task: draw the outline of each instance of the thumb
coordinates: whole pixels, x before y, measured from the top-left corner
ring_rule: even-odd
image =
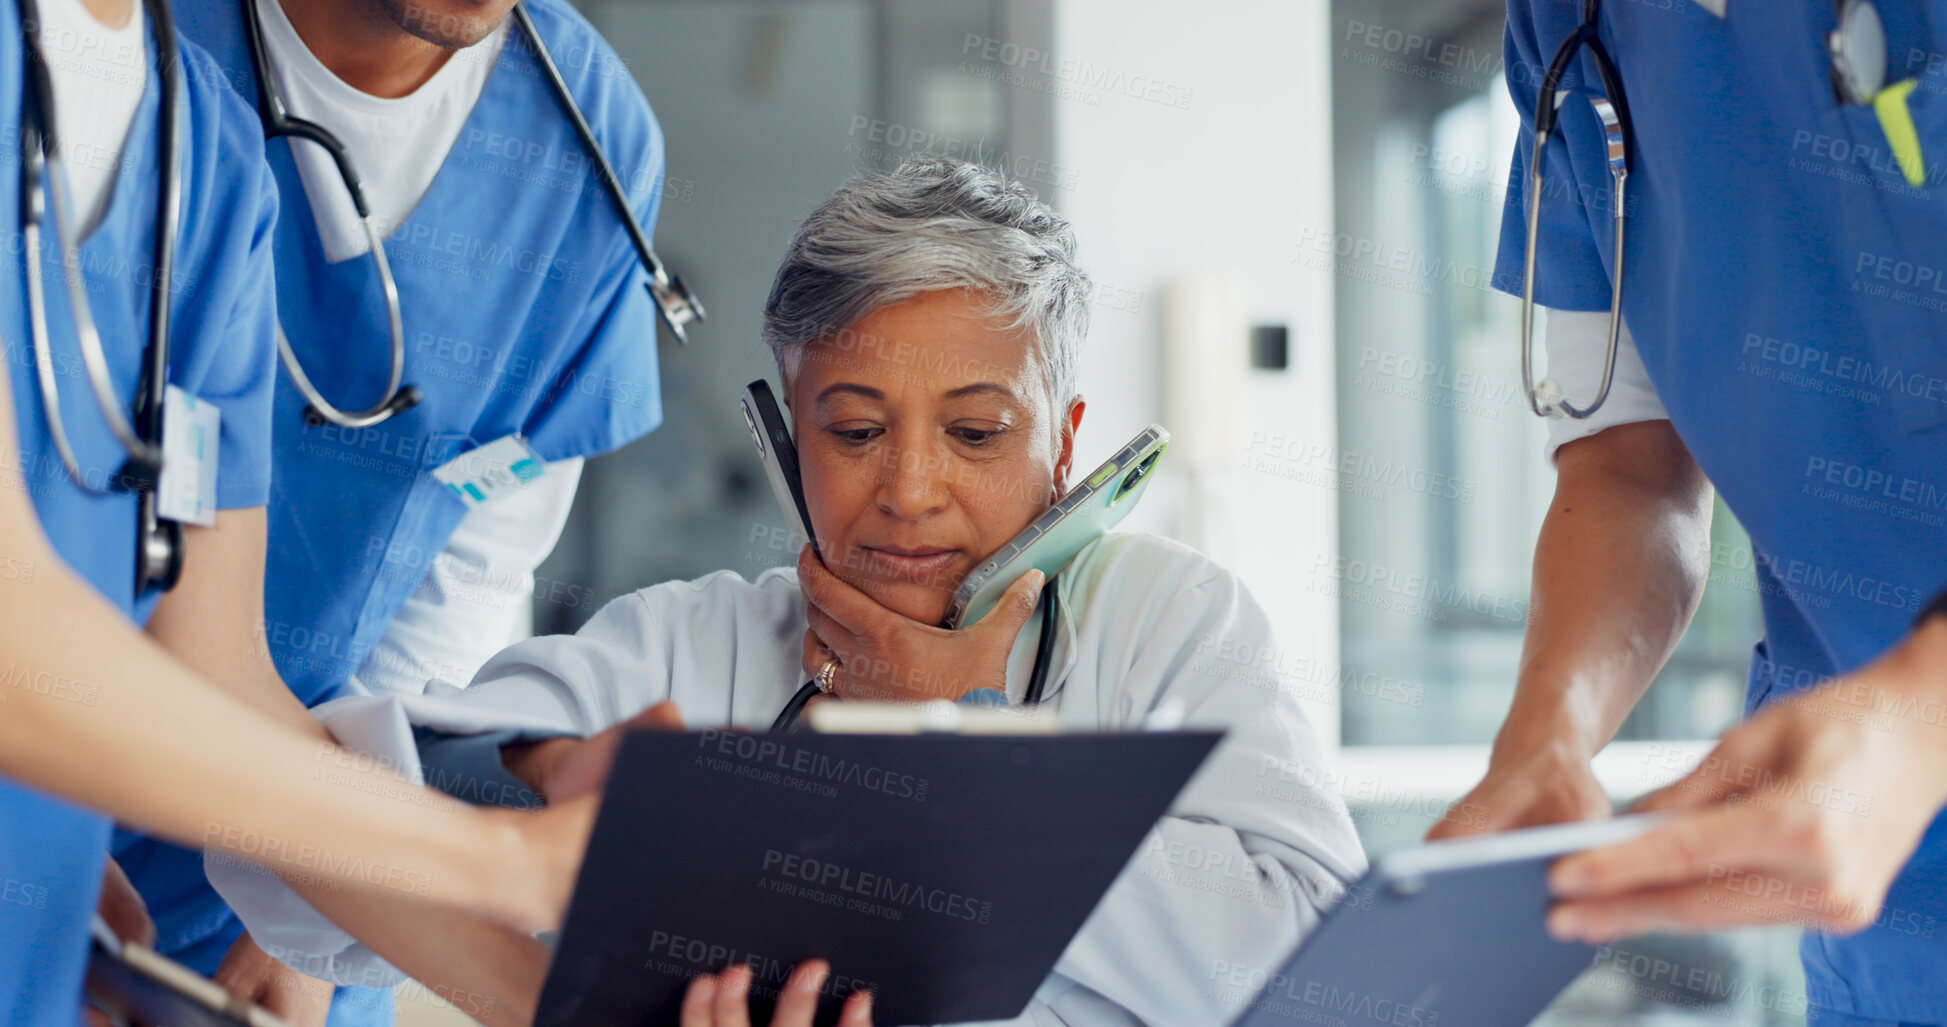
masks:
[[[1746,723],[1726,732],[1718,744],[1699,763],[1680,779],[1650,793],[1631,805],[1630,812],[1653,812],[1725,802],[1743,790],[1740,782],[1756,782],[1770,775],[1759,772],[1770,769],[1763,738]]]
[[[997,633],[1009,646],[1034,612],[1046,580],[1040,569],[1030,569],[1014,581],[1003,594],[993,609],[971,628],[976,631]]]
[[[685,726],[678,706],[672,701],[664,700],[630,718],[626,723],[626,727],[676,731],[683,731]]]

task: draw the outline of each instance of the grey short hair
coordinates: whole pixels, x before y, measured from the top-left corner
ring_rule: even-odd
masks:
[[[802,344],[836,335],[874,311],[932,291],[967,288],[993,297],[995,315],[1011,318],[1010,327],[1033,327],[1057,413],[1075,396],[1080,347],[1088,332],[1092,284],[1076,260],[1077,245],[1070,223],[1020,183],[1006,181],[998,172],[959,160],[932,156],[910,159],[892,171],[862,174],[847,181],[802,224],[780,265],[765,308],[762,335],[787,379],[795,373]]]

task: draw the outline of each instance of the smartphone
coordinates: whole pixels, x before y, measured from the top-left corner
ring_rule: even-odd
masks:
[[[1135,506],[1152,475],[1156,463],[1171,439],[1165,428],[1151,424],[1053,506],[983,562],[959,585],[950,604],[943,626],[956,629],[976,622],[992,608],[1011,584],[1030,569],[1039,569],[1051,579],[1090,543],[1111,529]]]
[[[789,425],[782,412],[767,381],[760,379],[748,384],[741,401],[743,418],[757,448],[775,497],[790,529],[812,545],[814,554],[820,555],[804,498],[800,469]]]

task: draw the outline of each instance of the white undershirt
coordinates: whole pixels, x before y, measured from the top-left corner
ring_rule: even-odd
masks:
[[[484,89],[508,30],[505,19],[481,42],[458,51],[421,87],[404,98],[385,98],[369,95],[347,84],[315,57],[304,43],[277,0],[257,0],[272,72],[290,113],[322,125],[338,137],[350,157],[381,235],[387,235],[412,212],[434,179]],[[335,263],[367,254],[370,245],[337,170],[323,148],[309,142],[293,142],[299,173],[320,232],[327,260]]]
[[[130,0],[132,14],[120,29],[104,26],[76,0],[42,0],[40,44],[53,84],[56,134],[70,192],[79,236],[85,236],[99,224],[110,203],[122,153],[145,87],[147,66],[145,13],[139,0]]]
[[[1553,417],[1546,421],[1548,437],[1543,455],[1552,463],[1561,446],[1614,426],[1669,418],[1644,366],[1625,319],[1619,333],[1617,359],[1610,393],[1604,403],[1588,418]],[[1564,396],[1572,402],[1587,403],[1597,393],[1606,356],[1609,315],[1607,311],[1588,312],[1547,309],[1544,340],[1548,375],[1560,385]]]
[[[432,680],[464,688],[486,660],[509,644],[531,636],[535,570],[554,548],[568,516],[585,460],[578,457],[549,462],[546,472],[519,492],[500,495],[469,512],[354,676],[355,688],[367,694],[420,694]]]

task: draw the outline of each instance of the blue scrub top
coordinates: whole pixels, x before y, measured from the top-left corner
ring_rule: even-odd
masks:
[[[451,152],[410,217],[392,231],[385,245],[399,289],[407,338],[405,381],[424,393],[420,405],[373,428],[305,427],[304,401],[283,373],[276,384],[264,643],[293,692],[309,706],[332,697],[362,663],[467,510],[429,471],[462,451],[520,431],[547,461],[603,453],[644,435],[661,422],[655,315],[638,258],[580,143],[514,25],[505,46]],[[382,394],[390,367],[384,311],[370,257],[326,263],[312,210],[285,140],[263,147],[288,207],[275,236],[278,302],[285,331],[315,385],[340,407],[363,407]],[[655,224],[663,172],[663,139],[646,100],[618,56],[583,17],[561,0],[523,1],[622,180],[645,232]],[[159,951],[183,950],[224,930],[233,915],[204,881],[200,855],[123,835],[116,851],[157,919]],[[255,108],[257,89],[238,0],[184,0],[174,8],[181,30],[210,50],[232,88]]]
[[[208,58],[184,45],[186,124],[183,217],[176,262],[171,381],[223,409],[217,501],[224,508],[263,506],[269,488],[269,448],[265,441],[274,361],[274,299],[269,250],[277,200],[248,111],[210,76]],[[0,1022],[12,1025],[74,1024],[79,1006],[88,924],[94,911],[110,829],[109,820],[0,778]],[[112,604],[132,617],[154,600],[133,595],[136,509],[133,496],[93,497],[71,484],[49,440],[28,328],[18,204],[19,162],[0,161],[0,233],[6,259],[0,279],[0,324],[19,440],[19,463],[0,472],[20,477],[56,553]],[[155,150],[159,93],[152,73],[129,135],[108,211],[81,249],[82,272],[124,412],[132,406],[146,337],[158,168]],[[95,406],[81,366],[57,253],[44,233],[50,335],[67,429],[82,467],[93,476],[113,475],[124,457]],[[17,155],[23,61],[17,7],[0,2],[0,145]],[[31,688],[56,690],[85,705],[95,700],[86,685],[38,679],[0,682],[0,716],[10,691]],[[0,584],[55,571],[0,557]]]
[[[1677,431],[1751,537],[1766,625],[1750,673],[1747,711],[1868,663],[1906,635],[1917,609],[1947,581],[1947,72],[1937,56],[1947,45],[1947,0],[1881,0],[1889,35],[1889,81],[1918,76],[1909,104],[1929,164],[1924,187],[1908,187],[1872,110],[1838,105],[1828,78],[1823,36],[1834,24],[1834,5],[1818,0],[1732,0],[1722,21],[1690,0],[1604,3],[1600,35],[1618,67],[1634,122],[1624,311],[1644,362]],[[1879,924],[1851,938],[1809,933],[1801,946],[1812,1004],[1870,1018],[1947,1024],[1947,822],[1937,819],[1890,891]],[[1588,103],[1571,96],[1545,158],[1536,301],[1569,310],[1608,310],[1613,226],[1607,167]],[[1521,117],[1494,285],[1519,296],[1534,101],[1542,71],[1577,22],[1581,4],[1511,0],[1504,66]],[[1586,55],[1571,80],[1580,88],[1599,81]]]

